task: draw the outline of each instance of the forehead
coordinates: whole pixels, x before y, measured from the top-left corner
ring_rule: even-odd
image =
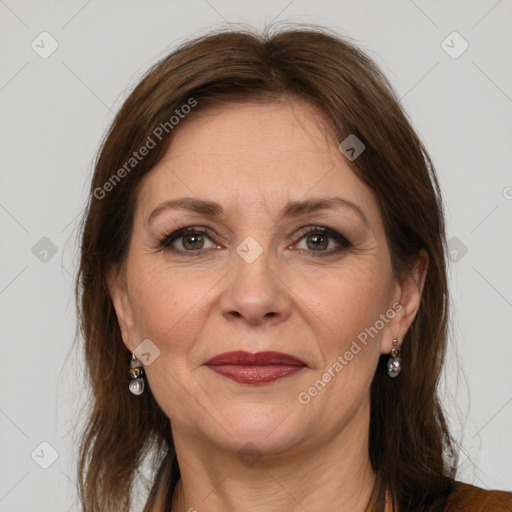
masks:
[[[159,203],[173,198],[197,196],[215,200],[223,204],[236,203],[239,207],[248,201],[297,199],[320,197],[337,193],[352,201],[358,201],[370,217],[376,205],[371,191],[355,174],[339,150],[328,121],[310,105],[302,101],[286,100],[281,102],[257,104],[231,104],[196,112],[192,118],[178,128],[164,157],[144,178],[139,191],[139,203],[145,216]]]
[[[193,151],[198,142],[202,144],[201,151],[210,153],[246,151],[263,147],[280,149],[305,145],[304,150],[325,151],[329,145],[328,140],[332,130],[328,129],[328,120],[314,107],[302,100],[284,98],[278,101],[258,103],[230,103],[195,112],[193,119],[178,129],[172,143],[178,149]],[[178,156],[175,149],[173,157]]]

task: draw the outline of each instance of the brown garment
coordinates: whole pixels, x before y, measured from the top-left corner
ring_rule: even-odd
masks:
[[[444,512],[512,512],[512,492],[493,490],[487,490],[462,482],[456,482],[457,486],[454,492],[450,493]]]

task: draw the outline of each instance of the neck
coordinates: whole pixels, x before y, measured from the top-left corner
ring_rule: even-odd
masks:
[[[347,425],[343,431],[332,437],[302,451],[292,450],[285,455],[264,454],[260,459],[244,464],[236,453],[220,449],[173,427],[173,434],[180,468],[181,478],[174,492],[172,512],[187,512],[195,510],[199,512],[248,512],[264,510],[270,512],[286,510],[292,512],[317,512],[328,510],[363,512],[367,510],[374,487],[376,476],[371,466],[368,455],[368,435],[361,435],[361,430]],[[361,421],[355,421],[354,425],[361,427]]]

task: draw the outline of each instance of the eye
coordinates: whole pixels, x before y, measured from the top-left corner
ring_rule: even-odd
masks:
[[[325,256],[334,254],[348,248],[352,245],[342,234],[328,228],[316,226],[318,227],[312,227],[301,233],[301,237],[299,241],[303,241],[306,245],[302,247],[298,246],[299,250],[304,250],[310,252],[317,252],[316,256]]]
[[[213,242],[214,236],[208,228],[200,227],[185,227],[170,233],[163,236],[158,244],[158,250],[170,251],[178,255],[197,256],[204,254],[208,251],[214,249],[218,249],[221,247]],[[300,251],[304,251],[309,254],[317,253],[314,256],[328,256],[342,251],[353,245],[341,234],[327,227],[316,226],[303,230],[300,234],[300,238],[297,247]],[[305,244],[302,248],[299,244]]]
[[[164,250],[170,250],[176,253],[194,254],[198,254],[217,246],[212,241],[209,235],[209,230],[205,228],[195,227],[186,227],[173,232],[164,236],[159,243],[159,249]]]

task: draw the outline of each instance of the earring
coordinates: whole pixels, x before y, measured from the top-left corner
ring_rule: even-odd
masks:
[[[392,378],[397,377],[401,370],[401,359],[400,354],[401,350],[396,337],[393,337],[393,347],[391,351],[391,355],[388,360],[387,369],[388,375]]]
[[[144,390],[144,377],[145,373],[142,365],[133,352],[130,357],[130,364],[129,375],[131,379],[129,386],[129,391],[133,394],[138,396],[142,394]]]

